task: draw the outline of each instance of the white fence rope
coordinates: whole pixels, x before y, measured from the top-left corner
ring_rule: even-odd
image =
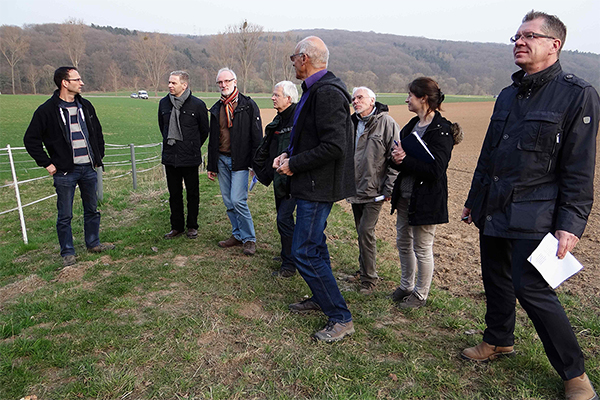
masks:
[[[56,193],[33,201],[23,205],[21,202],[19,191],[19,186],[23,184],[45,179],[52,178],[48,175],[19,181],[16,173],[15,164],[33,163],[33,160],[14,160],[12,156],[28,154],[26,151],[19,151],[15,152],[15,150],[26,150],[25,147],[12,147],[8,145],[4,148],[0,148],[0,156],[8,156],[11,170],[0,170],[0,173],[5,172],[12,172],[13,176],[13,181],[7,184],[0,185],[0,189],[10,187],[14,188],[18,205],[17,207],[2,211],[0,211],[0,215],[6,214],[15,211],[19,211],[21,217],[23,208],[27,207],[46,200],[56,196]],[[128,157],[127,160],[109,162],[103,163],[109,167],[115,167],[132,166],[138,163],[151,163],[160,160],[160,154],[145,158],[140,159],[136,158],[141,155],[154,154],[153,152],[143,152],[136,153],[132,152],[125,154],[109,154],[104,157]],[[139,145],[127,145],[105,144],[107,151],[136,148],[145,149],[161,146],[161,143],[151,143]],[[103,180],[114,180],[129,175],[146,172],[161,167],[160,163],[149,168],[141,170],[129,171],[125,173],[115,176],[100,178]],[[24,219],[21,218],[24,241],[27,243],[26,233],[26,229],[24,225]],[[98,187],[102,187],[101,182]],[[36,164],[35,168],[39,168]]]

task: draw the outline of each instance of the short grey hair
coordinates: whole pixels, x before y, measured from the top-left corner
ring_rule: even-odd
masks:
[[[237,77],[234,71],[227,67],[224,67],[219,70],[216,76],[217,80],[220,74],[224,72],[230,72],[233,76],[234,79],[237,80]]]
[[[312,66],[316,68],[320,68],[323,67],[327,68],[328,64],[329,55],[329,51],[326,45],[324,44],[325,47],[324,50],[320,49],[312,43],[312,39],[321,39],[314,36],[310,36],[303,39],[299,42],[297,46],[298,50],[297,53],[305,54],[310,58]]]
[[[293,103],[297,103],[299,95],[298,92],[296,85],[290,81],[282,81],[278,83],[277,83],[274,88],[282,87],[283,95],[291,98],[291,102]]]
[[[354,87],[352,91],[352,97],[354,97],[356,92],[360,90],[362,90],[366,91],[369,97],[374,99],[375,100],[376,100],[376,96],[374,92],[370,89],[367,87],[362,86],[360,87]]]
[[[189,85],[190,78],[188,73],[186,71],[180,70],[175,70],[170,73],[169,76],[178,76],[181,82]]]

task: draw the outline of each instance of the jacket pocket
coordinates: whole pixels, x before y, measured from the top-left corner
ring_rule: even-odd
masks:
[[[509,229],[522,232],[538,232],[542,233],[551,231],[553,223],[553,219],[558,193],[558,186],[553,183],[548,183],[540,186],[530,187],[515,187],[513,191],[512,202],[510,206]]]
[[[492,114],[490,123],[492,138],[491,136],[492,142],[492,147],[497,147],[500,141],[503,132],[505,127],[506,121],[510,112],[507,110],[497,110]]]
[[[528,151],[551,153],[560,130],[560,122],[562,118],[562,114],[557,112],[547,111],[532,111],[525,115],[521,137],[517,146],[518,149]]]

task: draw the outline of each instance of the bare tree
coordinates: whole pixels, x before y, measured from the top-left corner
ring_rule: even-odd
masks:
[[[37,82],[39,81],[41,74],[42,71],[32,64],[28,64],[25,68],[25,75],[27,80],[30,84],[32,86],[32,90],[34,95],[37,94]]]
[[[76,68],[78,68],[82,58],[85,54],[86,44],[84,33],[85,26],[83,20],[72,18],[70,18],[60,25],[60,30],[62,38],[60,42],[60,46],[68,55],[72,64]]]
[[[263,32],[263,27],[259,25],[247,22],[245,19],[243,22],[237,25],[232,25],[228,27],[228,31],[233,39],[235,46],[235,55],[239,63],[242,83],[242,92],[246,92],[249,72],[255,57],[259,42],[260,37]]]
[[[156,96],[158,96],[158,88],[160,83],[167,71],[167,59],[171,51],[171,49],[166,39],[162,35],[156,34],[146,35],[139,40],[133,43],[134,58],[138,61],[141,72],[154,90]]]
[[[0,29],[0,50],[6,59],[11,69],[12,93],[15,94],[15,66],[25,55],[29,47],[29,42],[22,29],[15,26],[2,26]]]
[[[295,70],[291,62],[289,57],[294,53],[295,45],[298,40],[295,40],[289,32],[286,32],[280,45],[279,50],[278,59],[280,60],[283,72],[284,79],[290,81],[295,78]]]
[[[115,93],[115,95],[117,95],[119,84],[122,74],[121,70],[118,65],[115,61],[112,61],[109,65],[107,72]]]
[[[213,67],[217,70],[224,67],[235,68],[235,53],[233,35],[227,31],[223,33],[219,33],[211,38],[209,49],[212,60]]]
[[[277,82],[278,70],[280,66],[279,57],[280,41],[278,36],[273,33],[269,32],[266,36],[266,46],[265,55],[266,57],[264,65],[266,66],[266,72],[268,77],[271,82],[272,88]]]

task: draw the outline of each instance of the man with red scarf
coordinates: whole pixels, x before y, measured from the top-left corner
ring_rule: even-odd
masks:
[[[256,250],[256,240],[253,222],[247,203],[249,170],[253,156],[262,138],[262,126],[259,109],[255,102],[249,97],[242,94],[238,91],[236,74],[228,68],[223,68],[218,71],[216,82],[221,92],[221,98],[210,108],[210,132],[208,150],[208,178],[213,181],[217,175],[222,196],[232,227],[232,233],[229,238],[218,243],[220,247],[227,248],[237,246],[243,246],[243,254],[248,255],[254,255]]]

